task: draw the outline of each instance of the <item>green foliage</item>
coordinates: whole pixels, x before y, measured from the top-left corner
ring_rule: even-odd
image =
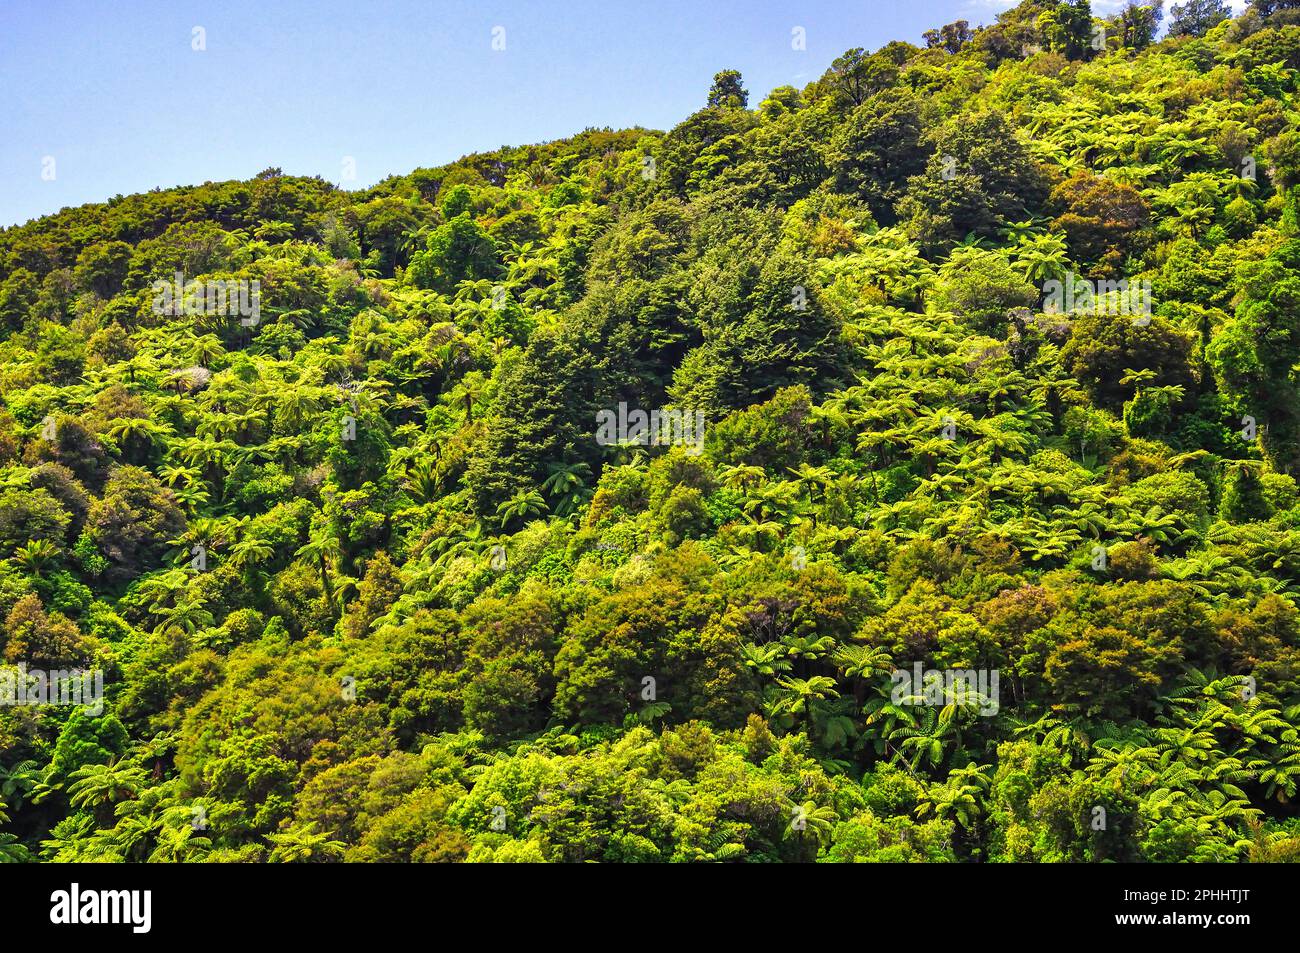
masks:
[[[926,247],[946,248],[968,235],[991,237],[1004,224],[1025,219],[1033,209],[1041,207],[1046,193],[1042,175],[1012,129],[998,112],[959,114],[930,135],[931,154],[924,171],[909,180],[907,192],[898,205],[898,212]]]
[[[270,168],[253,179],[129,195],[0,232],[0,688],[41,671],[96,669],[104,675],[103,713],[67,705],[0,706],[0,860],[172,862],[1183,862],[1293,859],[1300,694],[1300,457],[1297,32],[1291,7],[1267,0],[1230,22],[1214,0],[1175,5],[1168,39],[1155,43],[1161,5],[1127,4],[1102,25],[1084,0],[1026,0],[979,28],[961,20],[879,50],[849,49],[815,83],[772,90],[754,110],[737,71],[718,72],[700,110],[667,132],[593,130],[549,144],[502,148],[349,192]],[[261,318],[155,311],[151,285],[180,273],[208,281],[259,281]],[[1149,283],[1151,313],[1051,305],[1051,281]],[[598,439],[598,413],[617,409],[691,414],[704,428]]]
[[[474,281],[496,277],[499,269],[495,242],[467,212],[461,212],[431,232],[426,249],[413,255],[408,270],[408,276],[417,287],[450,293],[460,281]]]

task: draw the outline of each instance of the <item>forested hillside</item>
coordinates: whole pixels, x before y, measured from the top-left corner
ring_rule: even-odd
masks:
[[[1300,3],[1263,0],[1234,20],[1213,0],[1169,11],[1135,6],[1105,21],[1083,0],[1028,0],[983,28],[950,23],[913,44],[847,50],[816,83],[751,97],[738,72],[721,71],[699,110],[669,132],[593,130],[546,145],[504,148],[352,191],[271,168],[255,178],[117,197],[0,232],[0,696],[0,861],[1262,861],[1300,858],[1300,381],[1300,264],[1296,188],[1300,183]],[[100,705],[23,704],[31,679],[69,671],[102,672]]]

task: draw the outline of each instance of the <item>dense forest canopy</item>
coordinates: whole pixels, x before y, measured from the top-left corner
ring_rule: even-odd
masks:
[[[961,21],[873,52],[850,48],[815,82],[752,100],[739,72],[723,70],[695,113],[668,132],[589,130],[570,139],[471,156],[353,192],[270,168],[253,179],[156,191],[69,210],[0,232],[0,697],[0,859],[19,861],[1260,861],[1300,857],[1300,381],[1300,105],[1300,2],[1259,0],[1235,19],[1220,0],[1130,6],[1104,20],[1083,0],[1027,0],[981,28]],[[82,704],[30,704],[74,671],[96,697]]]

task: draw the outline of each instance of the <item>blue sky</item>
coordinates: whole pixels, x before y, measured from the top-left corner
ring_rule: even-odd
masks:
[[[894,38],[918,42],[923,30],[960,18],[987,23],[1009,0],[660,0],[650,3],[586,0],[367,0],[3,0],[0,17],[0,227],[71,206],[158,187],[249,177],[272,165],[294,174],[316,174],[350,188],[502,145],[547,141],[591,126],[668,128],[701,106],[714,72],[739,68],[755,104],[775,85],[803,85],[817,77],[841,51],[857,45],[874,49]],[[792,29],[799,25],[806,32],[806,51],[792,50]],[[492,49],[495,27],[504,28],[505,50]],[[355,180],[343,179],[347,157],[354,161]],[[194,50],[197,26],[207,49]],[[1093,0],[1098,11],[1120,0]]]

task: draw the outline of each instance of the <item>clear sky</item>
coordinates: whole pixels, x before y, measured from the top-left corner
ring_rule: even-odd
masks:
[[[658,0],[636,3],[617,0],[18,0],[0,0],[0,227],[78,204],[161,187],[249,177],[270,166],[355,187],[478,151],[563,137],[589,126],[669,128],[702,105],[712,77],[720,68],[740,69],[755,105],[775,85],[810,83],[847,47],[877,48],[893,38],[919,42],[922,31],[961,18],[983,24],[1012,0]],[[805,29],[806,50],[791,49],[793,28]],[[504,50],[493,50],[494,28],[504,29]],[[1099,13],[1120,0],[1093,0]],[[356,178],[345,179],[345,160],[351,157]]]

